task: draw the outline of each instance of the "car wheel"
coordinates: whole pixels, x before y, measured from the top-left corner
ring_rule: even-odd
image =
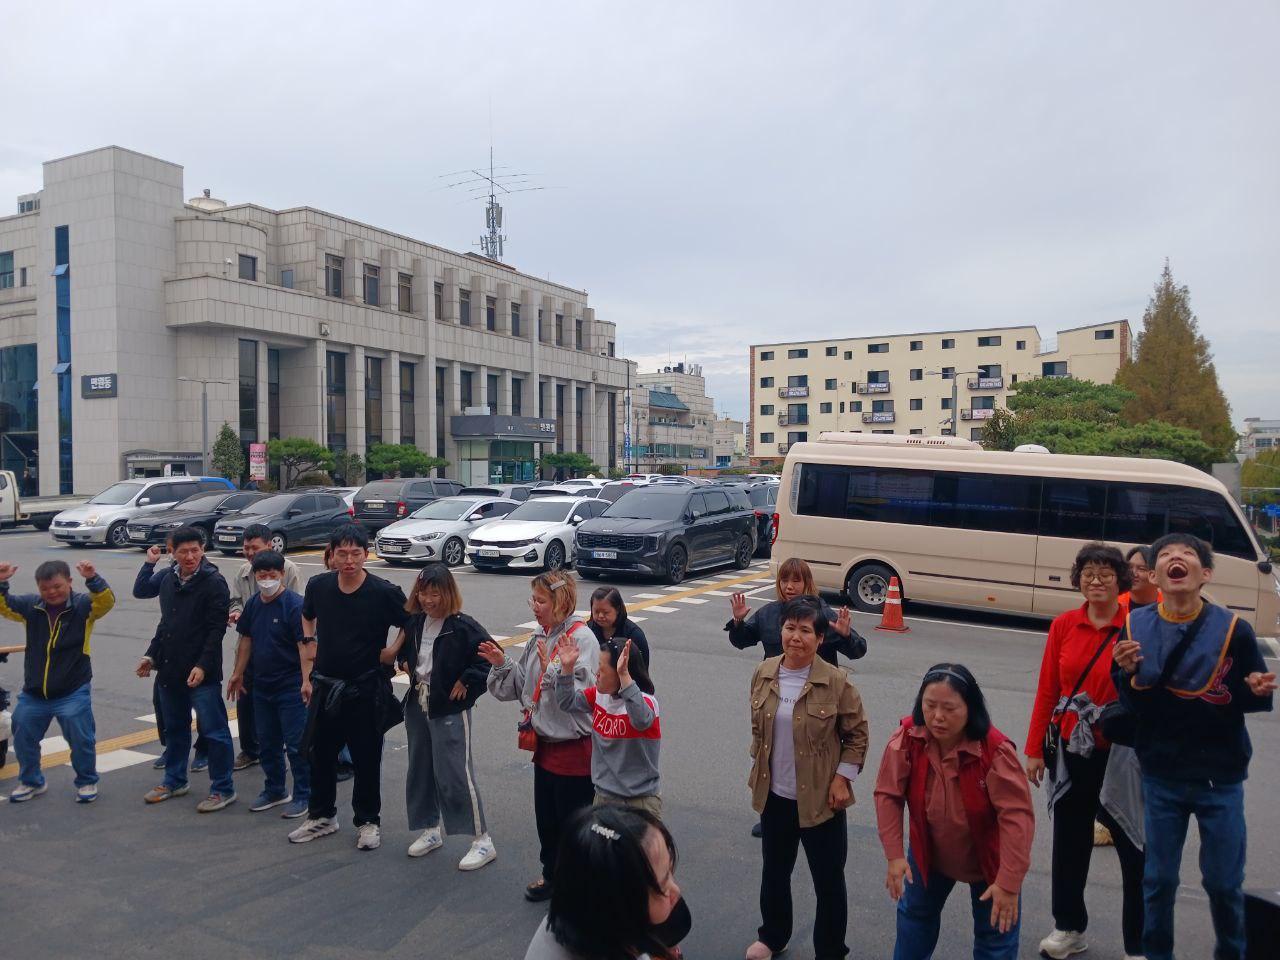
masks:
[[[678,584],[683,581],[687,570],[687,553],[684,547],[680,545],[674,545],[668,553],[666,563],[666,583],[673,585]]]
[[[563,546],[557,541],[552,541],[547,548],[544,557],[544,569],[548,572],[559,570],[564,566],[565,555]]]
[[[735,552],[733,563],[734,568],[740,570],[748,568],[750,564],[754,550],[754,546],[750,537],[745,536],[739,539],[737,548]]]
[[[121,548],[129,546],[129,541],[126,526],[123,521],[118,521],[109,527],[105,538],[107,545],[116,548]]]
[[[888,591],[889,581],[895,574],[887,567],[873,563],[860,567],[851,574],[847,584],[847,593],[854,607],[860,611],[874,614],[882,611]]]
[[[447,540],[442,549],[441,553],[441,557],[444,563],[449,567],[455,567],[461,565],[465,558],[465,547],[461,539],[456,537],[452,537]]]
[[[51,527],[52,521],[52,517],[41,517],[32,521],[32,526],[39,531],[46,531]]]
[[[404,560],[397,558],[388,558],[380,558],[384,562],[390,566],[402,566],[406,563]]]
[[[283,554],[286,550],[288,545],[286,536],[282,533],[273,533],[270,542],[270,549]]]

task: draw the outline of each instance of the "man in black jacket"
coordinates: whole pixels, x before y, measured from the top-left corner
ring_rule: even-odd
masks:
[[[148,677],[154,668],[158,673],[161,708],[167,744],[164,782],[145,794],[146,803],[157,803],[188,793],[187,760],[191,742],[190,715],[194,708],[199,726],[209,744],[210,794],[196,806],[201,813],[219,811],[236,800],[232,774],[234,750],[226,709],[221,697],[222,647],[229,611],[229,589],[219,570],[204,557],[202,533],[194,527],[181,527],[172,534],[168,543],[176,563],[156,577],[154,567],[160,556],[159,547],[151,547],[136,580],[133,593],[139,600],[159,596],[162,620],[136,672],[139,677]]]

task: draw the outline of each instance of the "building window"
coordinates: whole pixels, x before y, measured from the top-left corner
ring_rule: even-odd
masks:
[[[522,335],[521,326],[520,304],[513,302],[510,305],[511,331],[513,336],[518,337]],[[612,342],[609,346],[612,347]]]
[[[607,341],[607,356],[612,357],[616,357],[616,349],[614,341]]]
[[[830,390],[834,390],[838,389],[838,385],[837,380],[833,378],[825,379],[825,389]]]
[[[584,322],[582,318],[575,318],[574,322],[575,328],[575,349],[580,351],[584,349]]]
[[[875,343],[867,345],[867,352],[871,354],[889,353],[889,343]]]
[[[564,346],[564,318],[562,314],[555,314],[555,326],[554,330],[555,336],[555,344],[558,346]]]
[[[365,263],[363,269],[364,300],[367,305],[374,306],[379,305],[379,282],[380,270],[378,266]]]
[[[978,347],[995,347],[1001,345],[1002,339],[999,335],[978,336]]]
[[[807,431],[792,431],[787,433],[787,440],[788,444],[793,444],[807,441]]]
[[[343,258],[332,255],[326,255],[325,282],[325,292],[327,296],[336,297],[343,297],[343,275],[344,263]]]
[[[924,348],[924,343],[920,340],[912,340],[909,346],[910,351],[922,351]]]
[[[257,275],[257,258],[253,256],[242,254],[238,254],[238,276],[240,280],[256,281]]]
[[[954,379],[955,375],[955,367],[943,366],[941,373],[942,379]]]
[[[492,332],[496,331],[496,299],[492,297],[486,297],[485,312],[485,324],[486,330]]]
[[[415,388],[415,363],[400,361],[400,418],[401,432],[400,443],[410,445],[416,445]]]
[[[522,401],[523,385],[524,381],[519,378],[513,378],[511,382],[511,411],[513,416],[523,416],[523,406]]]
[[[1044,362],[1042,365],[1042,377],[1064,377],[1068,375],[1067,361],[1058,361],[1056,362]]]
[[[986,396],[977,396],[971,398],[971,409],[995,409],[995,397],[988,395]]]
[[[442,320],[444,316],[443,301],[443,284],[437,281],[433,286],[433,295],[434,319],[438,320]]]
[[[537,315],[537,337],[540,342],[545,342],[544,323],[543,308],[538,308]]]
[[[774,437],[774,433],[770,432],[760,433],[760,442],[763,443],[770,444],[775,442]]]
[[[1025,350],[1027,345],[1027,341],[1023,340],[1017,340],[1015,346],[1016,350]]]
[[[760,416],[770,416],[774,414],[775,410],[775,406],[772,404],[762,404],[760,407]]]
[[[948,410],[952,409],[951,398],[949,397],[941,398],[941,410]]]
[[[294,270],[291,268],[283,268],[280,272],[280,285],[285,288],[294,289]]]
[[[24,287],[28,286],[28,269],[26,266],[19,268],[19,286]]]
[[[63,225],[55,228],[55,293],[56,315],[57,400],[59,445],[58,458],[59,494],[69,496],[73,491],[73,439],[71,349],[71,297],[69,257],[69,226]]]
[[[788,349],[788,358],[791,359],[808,358],[808,348],[799,348],[797,349]]]
[[[851,360],[853,356],[853,352],[850,350],[846,350],[848,351],[844,351],[843,358],[846,360]]]
[[[759,356],[760,361],[772,361],[775,355],[773,351],[762,351]]]
[[[400,312],[408,313],[412,312],[412,277],[410,274],[398,273],[398,308]]]
[[[14,255],[12,251],[7,252],[0,252],[0,289],[9,289],[14,287]]]
[[[920,398],[913,398],[909,400],[909,409],[912,411],[921,411],[923,408],[923,400]]]
[[[970,433],[970,439],[974,441],[981,441],[983,437],[983,428],[979,427],[971,428]]]
[[[770,388],[774,386],[774,377],[762,377],[760,380],[760,388]]]
[[[1115,338],[1115,329],[1107,329],[1105,330],[1098,330],[1094,331],[1094,340],[1110,340]]]
[[[383,358],[365,356],[365,382],[364,386],[365,402],[365,417],[366,449],[376,443],[383,443],[382,377],[383,373]]]
[[[954,349],[955,345],[955,340],[950,338],[946,338],[941,341],[941,349]]]
[[[1018,381],[1018,374],[1014,373],[1016,374],[1012,374],[1011,378],[1011,382],[1013,383],[1017,383]]]
[[[890,382],[889,374],[889,370],[876,370],[874,371],[868,371],[867,378],[867,383],[872,384],[877,384],[882,383],[886,384]]]
[[[40,209],[40,199],[19,200],[19,213],[29,213]]]
[[[837,347],[833,346],[829,346],[825,348],[825,355],[829,357],[833,357],[837,355]]]
[[[1002,365],[998,364],[981,364],[977,366],[979,379],[1000,379],[1002,376]]]
[[[346,449],[347,416],[346,401],[346,363],[347,357],[345,353],[329,351],[326,360],[326,392],[327,442],[330,449],[334,451],[342,451]]]
[[[833,406],[831,402],[820,403],[820,413],[828,414],[832,413],[832,406]]]
[[[844,414],[846,409],[846,405],[845,401],[839,401],[839,413]]]
[[[923,430],[919,428],[909,429],[909,435],[923,435]]]
[[[473,404],[473,375],[471,371],[463,370],[460,373],[460,402],[461,406],[464,411]]]
[[[860,400],[850,402],[850,412],[860,413],[863,409],[863,402]]]
[[[239,436],[242,444],[246,444],[258,442],[257,424],[258,420],[257,359],[258,342],[254,340],[239,339],[238,381],[239,385]]]
[[[794,375],[788,377],[787,387],[803,387],[808,386],[808,375]]]
[[[462,325],[471,325],[470,307],[470,290],[459,289],[459,323]]]
[[[280,435],[280,350],[269,348],[267,354],[268,427],[268,439],[278,439]]]
[[[921,381],[923,377],[923,368],[914,368],[909,371],[909,381]]]
[[[499,376],[495,374],[488,374],[486,381],[486,398],[488,408],[491,414],[496,414],[498,409],[499,380]]]
[[[872,403],[872,412],[893,412],[894,408],[894,400],[874,400]]]

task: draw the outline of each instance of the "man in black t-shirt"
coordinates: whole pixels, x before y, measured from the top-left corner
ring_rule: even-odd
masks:
[[[386,646],[389,627],[401,627],[409,620],[404,592],[397,586],[364,570],[369,538],[359,526],[345,525],[335,532],[330,542],[335,570],[313,577],[306,586],[302,611],[303,634],[309,640],[316,639],[314,671],[303,681],[303,696],[309,702],[312,785],[307,821],[288,835],[291,842],[303,843],[337,831],[336,808],[337,756],[344,742],[349,747],[354,765],[353,809],[358,849],[371,850],[380,846],[380,766],[383,736],[383,712],[391,695],[383,667],[393,662],[394,650]]]

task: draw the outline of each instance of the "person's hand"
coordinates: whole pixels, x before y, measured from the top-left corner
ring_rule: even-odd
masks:
[[[135,671],[136,675],[141,678],[145,678],[150,676],[152,669],[152,663],[149,659],[143,658],[139,663]]]
[[[236,701],[245,695],[246,691],[242,677],[238,674],[234,674],[228,679],[226,697],[228,701]]]
[[[312,693],[312,685],[309,675],[303,679],[300,690],[301,695],[304,705],[309,705]]]
[[[161,556],[162,552],[160,546],[156,545],[152,545],[147,549],[145,557],[147,564],[153,564],[157,563]]]
[[[891,898],[896,901],[900,899],[904,891],[904,883],[911,884],[915,881],[908,861],[904,858],[896,858],[888,862],[885,886]]]
[[[1255,671],[1245,676],[1245,681],[1252,693],[1256,696],[1261,697],[1274,692],[1277,688],[1277,680],[1275,672],[1265,673]]]
[[[1131,639],[1124,639],[1115,644],[1113,650],[1113,660],[1126,674],[1135,674],[1139,663],[1142,659],[1140,643]]]
[[[990,900],[992,905],[990,923],[993,928],[997,928],[1001,934],[1006,933],[1017,924],[1019,911],[1018,904],[1018,894],[1006,891],[992,883],[980,897],[980,901]]]
[[[482,642],[478,648],[478,655],[492,666],[499,666],[505,661],[506,655],[500,646],[491,640]]]
[[[449,695],[449,699],[453,701],[461,701],[466,698],[468,691],[466,686],[460,681],[456,681]]]
[[[1040,787],[1045,775],[1045,761],[1041,758],[1028,758],[1026,773],[1028,780],[1032,786]]]
[[[550,657],[544,637],[538,637],[536,644],[536,648],[542,670],[546,670],[550,661]]]
[[[750,608],[746,600],[746,596],[744,592],[734,592],[731,597],[731,611],[734,620],[739,621],[745,620],[750,613]]]
[[[622,650],[614,667],[619,678],[619,687],[620,691],[632,685],[634,681],[629,672],[629,664],[632,646],[632,641],[628,639]]]
[[[0,582],[4,582],[10,580],[15,573],[19,570],[18,566],[5,563],[0,563]]]
[[[385,647],[380,650],[378,657],[380,665],[392,665],[395,661],[396,656],[398,651],[390,647]]]
[[[235,625],[241,617],[243,611],[239,610],[231,611],[228,616],[228,625]]]
[[[839,612],[833,627],[837,633],[846,638],[850,636],[852,630],[851,621],[851,614],[848,607],[842,607]]]
[[[849,781],[842,775],[836,774],[831,782],[828,793],[828,806],[834,811],[838,812],[849,806],[853,800]]]
[[[96,574],[96,568],[92,561],[85,559],[76,564],[76,568],[82,577],[87,581],[93,578]]]
[[[562,643],[558,646],[557,651],[560,661],[561,675],[572,675],[580,655],[580,651],[576,643],[571,640],[567,643]]]
[[[205,673],[203,669],[197,666],[192,669],[187,679],[187,685],[192,688],[200,686],[205,681]]]

